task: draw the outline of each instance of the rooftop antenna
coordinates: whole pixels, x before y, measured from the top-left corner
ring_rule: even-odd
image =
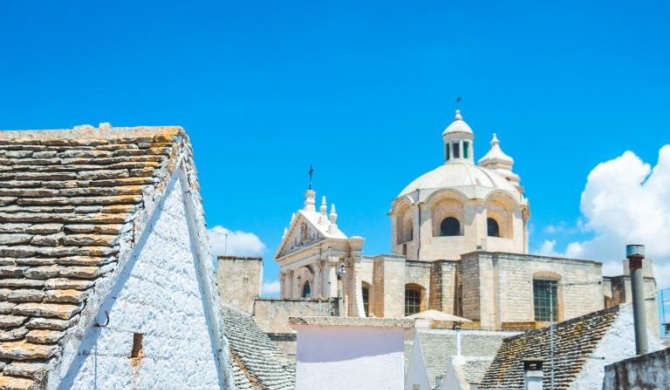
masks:
[[[313,168],[311,164],[308,172],[309,176],[309,187],[308,189],[312,190],[312,181],[314,169]]]

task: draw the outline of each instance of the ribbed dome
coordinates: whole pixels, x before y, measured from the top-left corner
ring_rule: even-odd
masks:
[[[442,135],[444,136],[449,133],[459,133],[457,132],[473,134],[473,132],[469,125],[464,121],[461,115],[460,110],[456,110],[454,121],[445,129]]]
[[[407,195],[417,190],[423,190],[432,192],[444,189],[458,189],[469,197],[474,198],[484,197],[490,192],[494,190],[504,190],[521,202],[522,196],[515,186],[499,174],[491,170],[481,167],[466,163],[449,163],[441,166],[419,177],[402,190],[398,197]]]

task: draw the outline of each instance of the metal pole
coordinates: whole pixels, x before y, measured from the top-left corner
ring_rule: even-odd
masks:
[[[555,383],[554,379],[554,314],[553,305],[554,307],[553,289],[554,283],[550,281],[549,286],[550,308],[550,362],[551,368],[550,372],[551,378],[550,390],[554,390]]]

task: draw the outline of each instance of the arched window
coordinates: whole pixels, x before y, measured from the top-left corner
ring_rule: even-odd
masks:
[[[456,218],[452,217],[447,217],[441,222],[440,227],[440,236],[456,236],[460,235],[460,223]]]
[[[491,218],[487,218],[487,235],[493,237],[500,237],[500,231],[498,223],[495,219]]]
[[[303,286],[302,292],[301,294],[302,298],[310,298],[311,296],[311,286],[309,281],[306,281],[304,285]]]
[[[419,285],[411,284],[405,285],[405,316],[413,315],[422,311],[423,288]]]

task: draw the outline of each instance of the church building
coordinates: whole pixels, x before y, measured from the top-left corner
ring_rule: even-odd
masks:
[[[444,163],[414,180],[392,200],[389,215],[392,229],[390,254],[368,256],[363,254],[364,238],[357,236],[347,236],[337,225],[338,216],[334,205],[329,206],[323,196],[318,210],[316,192],[311,188],[305,192],[304,206],[293,215],[275,257],[280,266],[281,300],[320,300],[335,299],[341,302],[339,315],[363,317],[401,317],[432,309],[471,319],[480,329],[497,330],[535,327],[550,321],[563,321],[631,300],[629,273],[625,262],[623,277],[602,277],[602,263],[596,261],[529,255],[528,247],[529,202],[520,183],[520,177],[513,170],[514,160],[503,151],[495,134],[485,155],[476,161],[474,132],[464,120],[460,110],[456,110],[455,117],[442,133]],[[646,293],[653,296],[655,285],[650,263],[645,262]],[[656,309],[652,302],[647,312],[656,318]]]

